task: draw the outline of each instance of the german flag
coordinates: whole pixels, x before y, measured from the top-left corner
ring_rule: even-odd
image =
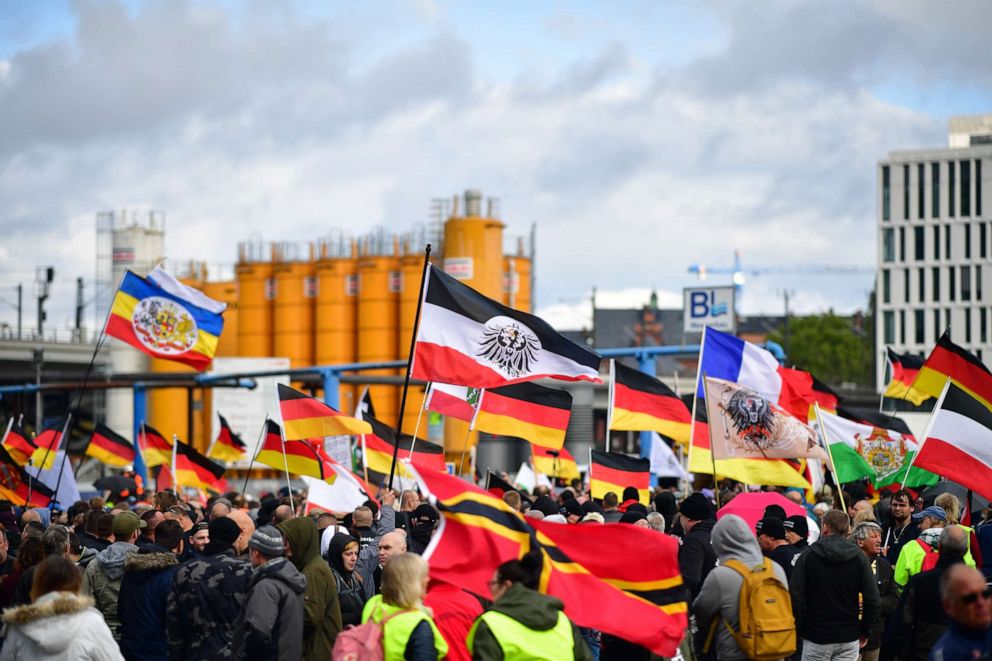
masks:
[[[914,386],[915,381],[924,365],[924,358],[911,354],[898,354],[887,346],[887,358],[891,371],[890,381],[883,393],[884,397],[907,400],[918,406],[924,401],[932,397],[931,393],[925,392]],[[946,379],[945,376],[941,383],[941,390]],[[940,340],[937,345],[940,347]]]
[[[498,498],[454,476],[436,472],[420,472],[421,490],[431,497],[444,520],[425,556],[434,578],[454,583],[476,594],[490,595],[489,581],[496,567],[505,561],[517,559],[528,553],[538,553],[543,564],[539,590],[564,601],[566,615],[578,625],[607,632],[665,657],[673,657],[688,625],[686,597],[677,561],[678,545],[676,539],[632,526],[625,527],[621,535],[614,526],[566,526],[524,518]],[[639,558],[636,563],[616,562],[619,557]]]
[[[674,392],[658,379],[611,359],[611,373],[608,428],[618,430],[645,431],[655,431],[683,444],[688,444],[692,413]]]
[[[592,450],[590,468],[590,491],[593,498],[601,499],[609,492],[614,492],[619,498],[626,487],[633,486],[638,490],[640,502],[646,505],[650,503],[650,460],[646,458],[633,458],[623,454]]]
[[[132,465],[135,459],[135,449],[131,443],[102,423],[98,423],[95,427],[85,451],[86,455],[92,457],[105,464],[116,467],[126,467]]]
[[[912,386],[916,390],[929,396],[939,398],[948,378],[956,385],[984,404],[988,408],[992,409],[992,373],[977,357],[951,341],[949,331],[944,332],[920,369]]]
[[[282,384],[278,384],[279,402],[286,440],[300,440],[318,437],[341,435],[359,435],[372,433],[370,426],[361,420],[345,415],[316,399]]]
[[[60,421],[57,425],[45,427],[41,432],[36,435],[34,442],[36,447],[31,457],[32,464],[42,470],[50,470],[54,464],[60,445],[65,421]]]
[[[241,437],[232,430],[227,421],[219,412],[220,431],[215,441],[208,452],[209,457],[223,461],[231,462],[243,459],[246,449],[246,444],[242,441]]]
[[[482,391],[473,427],[487,433],[524,439],[534,444],[554,450],[560,450],[564,443],[569,420],[572,398],[568,392],[527,382]]]
[[[335,474],[329,471],[324,459],[310,441],[283,441],[281,430],[278,424],[271,420],[267,420],[264,439],[255,458],[257,462],[271,467],[281,471],[287,471],[292,474],[309,476],[324,480],[333,480]]]
[[[502,498],[504,494],[510,491],[516,491],[521,497],[521,499],[527,502],[531,502],[531,499],[524,493],[496,474],[491,470],[487,470],[486,485],[486,491],[494,495],[499,498]]]
[[[142,454],[146,466],[151,467],[157,466],[163,464],[171,464],[172,458],[172,442],[164,437],[161,433],[148,425],[142,424],[139,432],[138,441],[138,446]]]
[[[384,479],[388,479],[392,463],[393,452],[397,444],[395,429],[371,417],[366,419],[374,432],[364,436],[364,455],[365,465],[369,472],[370,479],[373,483],[382,484]],[[413,438],[407,435],[402,435],[399,442],[398,460],[409,460],[414,466],[422,471],[446,471],[443,448],[435,444],[419,439],[413,445]],[[402,477],[413,477],[401,461],[397,461],[396,474]],[[410,451],[413,446],[412,458]]]
[[[0,447],[0,497],[19,506],[49,507],[54,496],[54,491],[37,479],[30,476],[11,456],[4,448]]]
[[[781,459],[722,459],[716,461],[717,475],[747,484],[756,484],[799,487],[805,490],[810,489],[810,482],[801,474],[805,469],[805,463]],[[714,472],[707,415],[705,403],[701,398],[694,404],[695,416],[689,454],[688,469],[690,473],[703,474],[710,474]]]
[[[531,443],[533,469],[537,472],[552,477],[569,481],[580,478],[577,462],[572,454],[564,447],[556,451]]]
[[[188,444],[177,440],[175,462],[175,481],[181,487],[186,487],[210,490],[216,492],[220,492],[220,481],[225,471],[224,467],[212,461]]]
[[[6,449],[8,453],[19,465],[24,466],[30,461],[33,454],[37,447],[22,428],[11,417],[1,445]]]

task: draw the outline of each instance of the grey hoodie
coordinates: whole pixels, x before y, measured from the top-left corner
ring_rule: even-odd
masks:
[[[698,595],[691,606],[698,628],[697,649],[702,649],[702,645],[714,623],[717,628],[715,639],[716,658],[728,661],[743,660],[747,658],[739,648],[723,621],[735,630],[739,627],[739,594],[744,578],[734,570],[722,565],[728,560],[737,560],[748,566],[761,565],[764,559],[755,536],[743,519],[735,515],[727,515],[722,517],[713,528],[711,538],[713,547],[718,559],[718,565],[708,574]],[[772,562],[776,578],[788,589],[788,584],[785,572],[778,564]]]
[[[124,572],[124,560],[129,554],[138,552],[138,546],[125,542],[115,542],[98,554],[87,566],[84,573],[83,593],[93,596],[97,608],[103,615],[116,640],[120,640],[118,609],[118,598],[121,582]]]
[[[304,596],[307,580],[288,559],[280,557],[271,559],[254,569],[244,607],[234,629],[232,649],[232,658],[237,659],[296,661],[302,658],[303,621],[304,617]]]

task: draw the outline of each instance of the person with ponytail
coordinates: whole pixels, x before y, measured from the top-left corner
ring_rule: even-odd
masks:
[[[505,562],[496,569],[489,585],[494,601],[493,605],[477,619],[468,635],[467,644],[474,660],[555,660],[571,658],[577,661],[592,661],[593,657],[578,629],[563,613],[564,605],[559,599],[539,593],[538,589],[543,562],[540,555],[531,552],[520,559]],[[572,655],[563,654],[564,650],[571,649]]]

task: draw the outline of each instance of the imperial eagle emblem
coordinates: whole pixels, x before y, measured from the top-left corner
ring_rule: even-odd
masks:
[[[509,317],[499,316],[489,320],[485,325],[477,356],[482,358],[498,368],[510,378],[516,378],[530,373],[541,347],[539,339],[528,327]]]
[[[139,300],[132,315],[132,326],[139,342],[149,349],[159,354],[172,355],[182,354],[192,349],[197,342],[198,332],[196,321],[187,309],[175,301],[163,297],[153,296]]]
[[[772,427],[774,419],[773,411],[767,400],[751,390],[744,388],[740,388],[734,392],[725,403],[724,408],[741,440],[745,443],[747,448],[763,452],[769,449],[773,441],[773,431]]]

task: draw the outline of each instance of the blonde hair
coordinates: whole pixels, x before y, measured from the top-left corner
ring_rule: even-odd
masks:
[[[960,522],[961,504],[955,495],[951,493],[944,493],[939,495],[935,498],[934,505],[941,507],[945,511],[948,524],[957,524]]]
[[[871,523],[876,522],[876,518],[872,510],[862,510],[854,517],[852,525],[855,527],[863,523]]]
[[[423,583],[428,575],[428,566],[421,556],[411,553],[403,553],[391,557],[382,572],[381,593],[385,603],[403,608],[411,608],[420,605],[424,592]]]

